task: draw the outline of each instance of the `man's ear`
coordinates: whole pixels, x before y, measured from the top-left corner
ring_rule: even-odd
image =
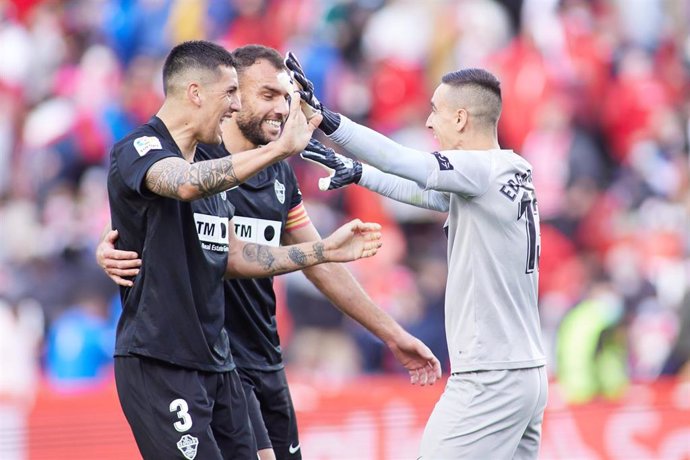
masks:
[[[468,120],[469,115],[466,109],[461,108],[456,111],[456,115],[455,119],[456,123],[456,128],[457,132],[463,132],[467,126]]]
[[[192,82],[187,85],[186,93],[189,100],[195,105],[200,106],[201,104],[202,97],[200,93],[200,86],[197,82]]]

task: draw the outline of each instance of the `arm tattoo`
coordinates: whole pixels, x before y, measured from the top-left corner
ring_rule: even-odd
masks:
[[[164,159],[153,164],[149,169],[146,175],[146,184],[150,191],[158,195],[173,198],[179,198],[178,189],[185,181],[184,177],[185,172],[178,162],[171,162]]]
[[[271,250],[269,246],[258,245],[258,252],[257,256],[259,264],[261,264],[266,270],[270,270],[274,268],[275,257]]]
[[[210,161],[205,161],[192,165],[189,176],[190,182],[201,192],[204,197],[218,193],[238,185],[239,181],[235,173],[232,161],[232,157],[230,156],[218,160]]]
[[[257,262],[264,270],[270,271],[274,269],[275,257],[270,248],[266,246],[260,245],[253,243],[247,243],[243,249],[243,256],[246,261],[251,262]]]
[[[315,257],[318,262],[325,262],[326,260],[325,256],[324,255],[324,244],[321,242],[315,242],[313,246],[314,253]]]
[[[307,261],[307,257],[301,249],[292,247],[294,248],[289,248],[288,255],[291,261],[300,266],[305,266]]]
[[[220,159],[200,162],[190,166],[177,161],[160,160],[150,167],[146,177],[146,184],[150,191],[159,195],[177,199],[181,198],[179,188],[185,184],[192,184],[200,193],[201,197],[207,197],[226,190],[239,184],[233,165],[231,156]]]

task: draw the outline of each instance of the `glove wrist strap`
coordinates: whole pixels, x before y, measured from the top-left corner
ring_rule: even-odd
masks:
[[[359,184],[360,181],[362,176],[362,165],[360,162],[356,161],[354,165],[353,183],[358,184]]]
[[[320,129],[327,135],[329,135],[336,131],[340,125],[341,121],[340,114],[332,111],[322,106],[322,110],[323,119],[319,126]]]

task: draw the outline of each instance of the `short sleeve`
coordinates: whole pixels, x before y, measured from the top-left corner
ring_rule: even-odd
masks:
[[[289,209],[293,209],[297,206],[302,203],[303,199],[296,176],[292,168],[288,165],[286,173],[286,178],[290,181],[292,192],[290,199],[290,204]]]
[[[426,189],[455,193],[470,197],[483,195],[488,189],[491,178],[493,166],[493,157],[489,151],[478,151],[452,150],[454,151],[433,152],[426,158],[428,174]]]
[[[159,138],[155,136],[140,136],[129,140],[125,141],[114,159],[120,172],[123,181],[128,187],[142,195],[148,195],[147,189],[143,186],[145,176],[148,170],[153,164],[162,159],[179,155],[169,150],[164,149]]]

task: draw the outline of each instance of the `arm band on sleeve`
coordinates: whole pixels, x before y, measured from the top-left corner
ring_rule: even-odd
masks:
[[[384,172],[414,181],[419,187],[426,188],[428,178],[434,169],[436,160],[427,152],[407,148],[366,127],[354,123],[345,116],[340,116],[340,126],[328,137],[338,144],[344,147],[356,157]]]
[[[285,231],[289,232],[302,228],[307,225],[311,222],[303,203],[300,203],[288,211],[285,227]]]
[[[388,197],[397,201],[413,205],[419,207],[444,212],[449,211],[449,204],[450,196],[446,193],[430,190],[422,190],[416,182],[385,173],[369,165],[363,164],[361,178],[358,184],[381,195]]]

